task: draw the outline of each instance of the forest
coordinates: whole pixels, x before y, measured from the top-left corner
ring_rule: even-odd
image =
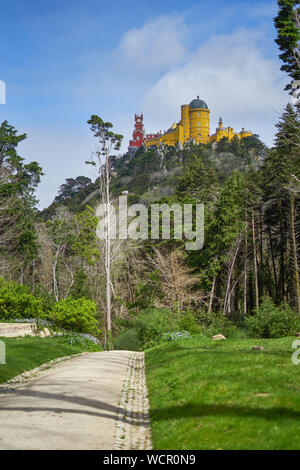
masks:
[[[3,320],[41,318],[61,326],[97,336],[106,348],[141,349],[156,343],[171,332],[190,334],[254,335],[264,337],[277,337],[295,333],[300,330],[300,311],[299,254],[300,238],[299,212],[300,206],[300,107],[289,102],[278,119],[273,147],[268,148],[257,135],[228,142],[225,137],[217,145],[188,143],[183,149],[173,147],[141,148],[132,156],[119,153],[122,136],[112,131],[112,125],[94,114],[85,125],[89,125],[98,145],[98,152],[86,161],[95,166],[99,176],[94,181],[84,176],[66,179],[51,205],[42,211],[37,210],[36,189],[44,172],[37,162],[26,163],[19,153],[19,144],[28,137],[5,120],[0,127],[0,277],[0,316]],[[205,204],[205,239],[203,249],[195,251],[185,251],[184,240],[111,240],[100,240],[95,232],[98,222],[96,211],[100,201],[113,205],[124,192],[128,195],[128,202],[149,205],[154,202],[169,204]],[[299,78],[298,60],[295,52],[299,39],[299,27],[292,14],[294,2],[279,2],[279,13],[275,20],[283,69],[292,80],[287,89],[292,93],[292,83]],[[287,27],[289,31],[289,42],[285,41]]]

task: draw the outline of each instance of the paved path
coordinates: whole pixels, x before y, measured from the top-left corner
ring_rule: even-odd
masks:
[[[15,385],[8,389],[0,389],[0,449],[109,449],[120,448],[118,441],[126,438],[117,434],[125,415],[136,409],[136,400],[140,403],[138,417],[125,426],[127,448],[134,448],[134,444],[151,446],[149,426],[145,399],[140,399],[141,393],[146,393],[146,389],[137,382],[129,384],[128,377],[134,375],[136,364],[132,359],[137,354],[130,351],[112,351],[106,352],[90,353],[75,357],[41,373],[41,375],[22,384]],[[129,386],[137,389],[136,398],[127,405],[121,399]],[[143,368],[140,364],[137,380],[144,380]],[[148,438],[136,439],[136,433],[147,433]],[[135,429],[132,435],[132,425]],[[132,436],[129,440],[127,435]]]

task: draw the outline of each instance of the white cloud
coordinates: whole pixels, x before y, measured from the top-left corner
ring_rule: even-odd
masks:
[[[132,29],[123,36],[114,52],[103,57],[94,50],[84,64],[84,71],[76,83],[73,79],[64,83],[66,96],[71,96],[70,107],[74,106],[74,120],[68,124],[68,130],[60,130],[61,123],[55,123],[51,130],[48,126],[24,130],[29,136],[21,153],[28,159],[40,162],[46,174],[38,191],[42,207],[51,203],[64,179],[82,174],[94,177],[84,163],[94,148],[95,141],[86,123],[90,114],[97,113],[114,124],[115,131],[124,135],[123,151],[127,149],[134,125],[134,112],[143,112],[146,132],[150,132],[167,129],[173,122],[180,120],[180,105],[189,102],[198,95],[206,101],[211,111],[211,132],[213,133],[221,114],[225,126],[229,125],[239,130],[243,127],[249,128],[260,135],[267,144],[271,145],[274,133],[274,124],[278,119],[278,114],[290,98],[283,90],[287,77],[279,70],[280,65],[276,57],[271,59],[264,54],[269,41],[264,32],[241,29],[226,35],[215,35],[195,47],[195,42],[190,41],[193,29],[187,27],[182,16],[161,16],[138,28]],[[187,43],[194,45],[188,48]]]
[[[116,52],[116,60],[121,61],[121,65],[135,70],[155,72],[167,69],[179,63],[185,58],[187,51],[184,45],[184,39],[187,29],[181,16],[176,15],[174,16],[160,16],[153,20],[149,21],[140,29],[135,28],[127,31],[124,35]]]
[[[180,119],[180,105],[188,102],[198,95],[209,105],[214,126],[221,114],[225,124],[239,128],[252,126],[254,132],[258,133],[271,145],[274,122],[279,118],[274,109],[280,111],[288,100],[288,96],[283,90],[286,77],[280,72],[278,62],[265,57],[261,53],[260,43],[264,41],[263,34],[256,31],[249,31],[241,29],[231,34],[215,36],[200,45],[183,66],[177,68],[166,73],[149,89],[144,98],[142,107],[149,128],[148,132],[167,128],[173,122]]]

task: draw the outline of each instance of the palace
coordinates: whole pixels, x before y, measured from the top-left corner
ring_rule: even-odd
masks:
[[[146,134],[144,137],[144,129],[140,127],[142,122],[143,116],[135,116],[136,124],[133,141],[130,141],[130,148],[139,148],[143,143],[145,147],[158,146],[161,144],[183,148],[185,143],[190,142],[197,144],[201,143],[206,144],[212,142],[218,142],[225,136],[230,142],[235,136],[240,140],[245,137],[251,136],[252,132],[243,128],[240,132],[235,132],[233,128],[223,126],[222,117],[219,121],[219,126],[214,134],[210,135],[210,111],[206,103],[197,96],[189,105],[185,104],[181,106],[181,120],[173,125],[166,131],[153,134]]]

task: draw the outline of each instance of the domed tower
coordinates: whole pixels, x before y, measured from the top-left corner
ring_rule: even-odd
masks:
[[[206,103],[198,97],[190,102],[189,107],[190,133],[190,137],[196,144],[201,143],[205,144],[209,142],[210,132],[210,112]]]

